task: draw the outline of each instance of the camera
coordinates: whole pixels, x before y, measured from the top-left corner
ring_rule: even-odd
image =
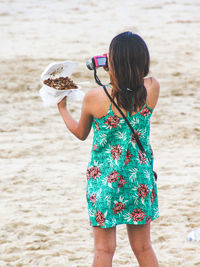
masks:
[[[86,62],[86,65],[89,70],[93,70],[100,67],[104,67],[105,70],[108,70],[108,65],[107,54],[102,54],[104,55],[98,55],[93,57]]]

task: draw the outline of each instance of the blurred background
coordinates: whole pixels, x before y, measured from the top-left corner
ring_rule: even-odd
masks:
[[[82,143],[68,132],[56,107],[44,108],[38,92],[41,87],[40,76],[47,65],[53,62],[69,60],[80,63],[71,78],[76,82],[88,82],[82,86],[83,93],[96,87],[92,72],[86,68],[85,62],[93,56],[107,52],[111,39],[118,33],[129,30],[141,35],[148,45],[151,57],[151,75],[158,79],[161,86],[160,99],[152,117],[151,140],[155,156],[155,168],[158,173],[158,183],[160,211],[160,218],[152,223],[152,242],[159,259],[160,267],[171,266],[200,266],[199,251],[199,242],[189,242],[187,236],[190,231],[200,227],[199,219],[200,213],[199,186],[200,128],[200,95],[199,91],[200,81],[199,70],[200,54],[199,50],[200,44],[199,32],[200,24],[200,0],[146,0],[142,1],[130,0],[103,0],[99,1],[89,0],[41,0],[9,0],[0,2],[0,114],[1,118],[0,131],[0,191],[0,266],[56,266],[82,267],[91,266],[93,254],[92,230],[89,224],[85,194],[86,170],[89,159],[92,141],[92,131],[87,140]],[[117,239],[118,245],[114,260],[113,266],[138,266],[129,246],[125,225],[118,227]],[[69,102],[69,108],[75,119],[80,117],[81,102]],[[99,69],[99,78],[108,83],[108,74]]]

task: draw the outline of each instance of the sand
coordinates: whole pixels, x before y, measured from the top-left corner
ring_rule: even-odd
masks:
[[[200,242],[188,242],[187,236],[189,231],[200,227],[199,218],[200,214],[199,181],[200,166],[199,162],[200,152],[200,95],[199,91],[200,83],[199,69],[200,55],[199,51],[200,43],[199,33],[200,23],[200,1],[171,0],[149,1],[123,0],[97,1],[91,0],[23,1],[0,1],[0,25],[1,39],[0,60],[1,86],[0,109],[1,122],[0,129],[0,164],[1,168],[0,191],[0,266],[28,266],[83,267],[92,266],[93,244],[92,230],[89,225],[85,193],[87,164],[89,159],[93,133],[83,142],[75,138],[66,128],[58,112],[56,107],[44,108],[39,95],[41,73],[48,64],[54,61],[70,60],[79,62],[79,66],[72,77],[75,82],[90,82],[81,86],[84,92],[96,87],[92,72],[85,67],[85,63],[91,56],[107,52],[110,41],[117,33],[127,30],[131,30],[140,34],[147,42],[151,55],[151,74],[160,81],[161,89],[159,102],[152,118],[151,141],[155,156],[155,168],[159,175],[158,185],[160,212],[160,218],[152,223],[152,242],[161,267],[177,267],[200,266]],[[125,224],[117,227],[117,249],[114,258],[113,266],[138,266],[129,246]],[[68,105],[74,117],[79,119],[81,102],[72,102]],[[107,74],[100,70],[99,75],[103,81],[108,81]]]

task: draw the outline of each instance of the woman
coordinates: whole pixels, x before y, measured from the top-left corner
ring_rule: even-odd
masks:
[[[150,118],[158,100],[159,92],[159,84],[155,78],[145,78],[149,71],[149,54],[147,46],[141,37],[130,32],[125,32],[116,36],[111,42],[109,49],[108,63],[110,80],[111,84],[107,85],[107,90],[126,116],[137,134],[145,150],[146,154],[141,152],[131,131],[124,119],[114,105],[112,104],[102,88],[95,89],[88,92],[83,100],[81,117],[78,123],[73,119],[66,108],[66,99],[63,99],[58,105],[59,110],[67,127],[75,136],[81,140],[86,140],[92,126],[94,130],[93,145],[87,171],[87,197],[90,222],[93,227],[95,256],[94,256],[93,267],[107,267],[112,266],[112,260],[116,246],[116,225],[121,224],[126,224],[129,239],[131,247],[139,263],[140,267],[155,267],[159,265],[151,245],[150,236],[150,228],[151,222],[158,217],[158,207],[156,182],[153,175],[153,153],[149,142],[150,126]],[[148,162],[147,155],[150,160]]]

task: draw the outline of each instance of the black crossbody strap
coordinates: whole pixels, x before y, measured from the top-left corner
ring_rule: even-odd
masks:
[[[135,139],[140,150],[144,153],[145,153],[146,156],[151,166],[150,158],[149,160],[149,158],[140,141],[138,136],[129,122],[124,114],[118,106],[114,101],[113,99],[108,92],[105,86],[103,86],[105,92],[111,101],[115,106],[123,117],[131,130]]]

